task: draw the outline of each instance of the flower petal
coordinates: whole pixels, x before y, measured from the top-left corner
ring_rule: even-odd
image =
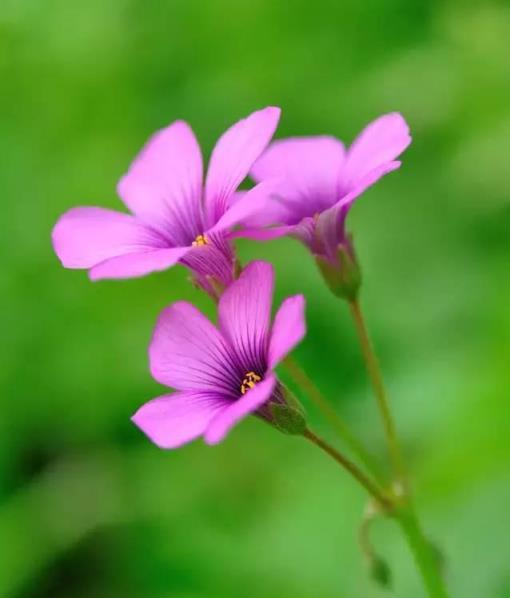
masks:
[[[341,184],[344,191],[348,191],[370,172],[395,159],[406,149],[411,142],[408,125],[402,116],[397,113],[391,113],[382,116],[370,123],[358,136],[348,150],[346,162]]]
[[[133,253],[108,259],[93,267],[90,271],[89,275],[91,280],[110,279],[121,279],[144,276],[150,273],[164,270],[169,268],[176,263],[190,251],[190,247],[174,247],[170,248],[149,250],[137,253]]]
[[[267,181],[257,185],[250,190],[242,194],[225,212],[209,232],[223,231],[231,228],[238,224],[242,223],[251,224],[250,218],[260,223],[261,217],[270,224],[275,222],[269,215],[274,208],[278,209],[278,204],[273,197],[273,193],[276,187],[273,181]]]
[[[157,230],[167,238],[172,246],[188,246],[198,235],[204,233],[201,211],[202,179],[202,157],[198,143],[189,125],[182,121],[177,121],[161,130],[151,137],[130,167],[128,173],[119,181],[118,192],[124,202],[134,214]]]
[[[343,144],[333,137],[325,136],[292,138],[274,142],[257,161],[252,168],[250,174],[257,182],[272,178],[281,177],[283,181],[278,194],[287,208],[287,218],[279,223],[295,224],[306,216],[312,216],[335,203],[339,196],[339,179],[345,156],[345,150]]]
[[[149,349],[150,366],[152,375],[158,382],[180,390],[201,390],[214,392],[235,397],[240,384],[239,374],[232,364],[232,358],[229,354],[230,349],[218,330],[199,310],[189,303],[182,301],[174,304],[164,310],[158,318]]]
[[[231,284],[224,292],[219,302],[219,327],[224,336],[229,340],[242,370],[241,375],[249,371],[254,371],[260,375],[265,371],[267,366],[266,362],[274,281],[274,274],[273,267],[268,263],[260,261],[253,261],[245,268],[238,279]]]
[[[289,226],[279,226],[268,228],[257,228],[250,227],[237,230],[229,234],[229,238],[247,238],[262,241],[272,240],[288,235],[292,234],[295,228],[296,228],[294,224]]]
[[[206,279],[210,277],[215,279],[215,282],[227,287],[233,281],[234,273],[235,254],[232,245],[229,241],[222,233],[216,234],[208,232],[207,237],[208,241],[205,245],[193,247],[182,261],[193,273],[200,280]]]
[[[208,228],[214,226],[225,212],[232,195],[247,175],[254,162],[265,148],[272,137],[277,126],[280,115],[280,109],[275,107],[269,107],[257,111],[233,125],[219,139],[211,155],[205,187],[205,203]]]
[[[273,324],[269,347],[269,352],[268,367],[272,369],[303,339],[306,333],[306,324],[304,315],[305,301],[303,295],[298,295],[287,298],[281,305],[277,313]]]
[[[165,247],[164,239],[154,231],[147,227],[130,215],[106,209],[95,207],[78,207],[70,210],[61,216],[52,232],[52,240],[54,249],[65,268],[89,268],[109,258],[134,252],[145,251],[151,248]]]
[[[202,435],[216,416],[229,405],[222,397],[214,393],[200,392],[177,392],[172,394],[164,395],[150,401],[141,407],[131,419],[148,437],[152,442],[161,448],[166,449],[176,448],[193,440]]]
[[[316,224],[316,237],[321,240],[322,249],[329,257],[333,257],[339,244],[343,239],[345,234],[344,227],[345,218],[352,204],[366,189],[374,184],[383,176],[399,168],[402,163],[398,161],[392,161],[379,166],[372,171],[355,185],[353,189],[332,207],[319,215]]]
[[[217,444],[222,441],[233,426],[248,415],[254,412],[266,402],[270,398],[276,383],[276,377],[270,373],[260,382],[221,412],[212,420],[205,433],[205,442],[211,445]]]

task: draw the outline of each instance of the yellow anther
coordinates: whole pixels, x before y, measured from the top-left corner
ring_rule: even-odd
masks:
[[[241,394],[245,394],[249,389],[254,388],[257,382],[261,381],[262,378],[254,372],[250,371],[251,372],[247,372],[241,384]]]
[[[208,244],[208,240],[206,236],[202,234],[199,234],[192,243],[192,246],[196,247],[199,246],[203,246],[207,244]]]

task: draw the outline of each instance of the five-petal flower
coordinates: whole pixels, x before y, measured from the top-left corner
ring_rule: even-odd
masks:
[[[265,214],[263,219],[257,216],[253,218],[251,231],[244,231],[243,235],[262,240],[285,235],[294,236],[306,244],[314,254],[335,263],[339,246],[345,246],[350,250],[345,228],[346,217],[355,199],[384,175],[398,168],[401,163],[395,160],[411,142],[408,125],[399,113],[391,113],[378,118],[366,127],[347,150],[341,141],[333,137],[327,136],[292,138],[273,142],[252,167],[251,176],[257,182],[278,179],[282,179],[275,194],[279,200]],[[277,227],[264,229],[260,225],[271,222]]]
[[[133,420],[155,444],[163,448],[175,448],[202,435],[209,444],[219,443],[239,420],[254,412],[271,422],[271,403],[284,403],[284,394],[273,369],[305,336],[304,298],[300,295],[287,298],[280,307],[271,326],[271,309],[274,281],[273,267],[268,263],[257,261],[249,264],[221,296],[218,307],[219,319],[217,328],[192,305],[186,302],[177,302],[163,311],[156,325],[149,351],[151,372],[158,382],[176,389],[175,393],[162,396],[147,403],[133,416]]]
[[[153,135],[118,185],[118,193],[131,214],[95,207],[77,207],[65,213],[55,225],[52,236],[55,251],[65,267],[89,269],[91,279],[133,277],[168,268],[179,261],[192,270],[198,283],[211,293],[210,279],[214,278],[223,287],[232,282],[235,257],[227,235],[229,230],[263,208],[269,199],[269,184],[258,185],[243,195],[241,200],[234,201],[235,191],[269,142],[277,126],[280,110],[274,107],[267,107],[236,123],[221,136],[212,153],[204,186],[201,150],[191,129],[184,121],[177,121]]]

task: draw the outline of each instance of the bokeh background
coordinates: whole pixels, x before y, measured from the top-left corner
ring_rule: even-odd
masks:
[[[218,135],[233,121],[266,104],[280,105],[284,111],[277,136],[330,133],[349,142],[364,124],[386,111],[401,110],[411,125],[414,141],[399,172],[387,177],[357,203],[350,221],[364,269],[363,305],[381,358],[425,526],[445,555],[445,570],[453,597],[501,598],[510,596],[510,276],[509,156],[510,152],[510,5],[506,2],[376,0],[140,1],[1,0],[0,5],[0,189],[2,206],[0,288],[0,596],[11,598],[165,598],[281,598],[379,597],[386,595],[369,580],[355,538],[366,498],[335,465],[302,441],[279,434],[255,420],[242,423],[220,447],[208,448],[200,441],[173,453],[157,450],[128,419],[139,405],[162,391],[148,373],[146,349],[157,313],[176,298],[187,298],[212,315],[211,302],[192,289],[182,268],[136,280],[90,284],[84,272],[62,270],[50,246],[50,229],[59,215],[71,206],[89,204],[120,208],[114,186],[148,135],[178,117],[190,121],[208,155]],[[307,295],[309,335],[295,355],[342,414],[382,458],[385,452],[378,419],[346,307],[328,294],[304,248],[285,239],[267,244],[239,243],[241,259],[272,259],[277,271],[277,298],[301,291]],[[382,521],[376,527],[373,539],[394,570],[394,595],[404,598],[424,596],[410,555],[393,524]],[[334,442],[334,436],[305,397],[311,423]]]

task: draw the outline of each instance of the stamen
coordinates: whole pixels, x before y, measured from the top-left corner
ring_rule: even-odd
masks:
[[[203,246],[207,244],[208,244],[208,240],[206,236],[202,234],[199,234],[192,243],[192,247]]]
[[[262,378],[259,375],[252,371],[247,372],[241,384],[241,393],[244,395],[249,389],[254,388],[257,382],[261,381]]]

